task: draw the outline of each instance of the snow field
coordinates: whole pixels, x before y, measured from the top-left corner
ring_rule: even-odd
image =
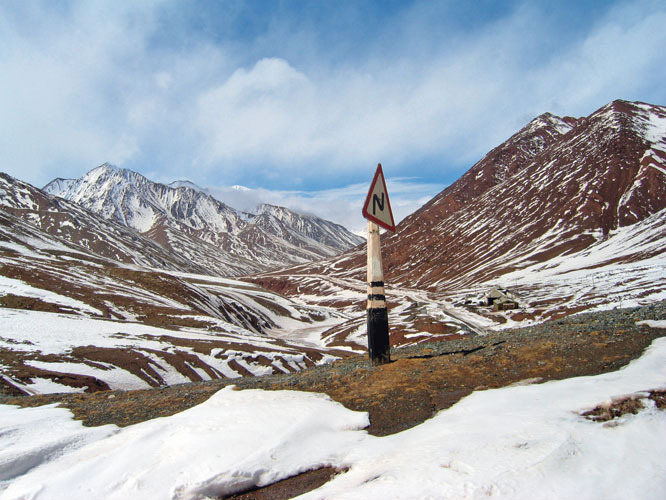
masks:
[[[250,332],[226,323],[231,333],[210,332],[193,329],[171,330],[147,326],[139,323],[121,322],[78,316],[1,308],[0,313],[0,333],[0,348],[10,351],[30,351],[44,355],[54,354],[66,357],[74,348],[94,345],[98,348],[133,350],[150,359],[150,365],[162,378],[166,384],[177,384],[191,381],[165,359],[150,351],[159,351],[171,353],[182,352],[196,356],[204,364],[228,378],[236,378],[242,376],[229,365],[229,361],[234,361],[254,375],[272,374],[274,368],[256,363],[253,358],[260,355],[268,358],[276,369],[286,372],[303,369],[307,366],[303,355],[296,345],[291,347],[277,345],[276,339]],[[109,385],[111,389],[130,390],[151,387],[147,381],[121,367],[96,361],[93,365],[67,358],[60,361],[33,360],[24,360],[25,364],[43,370],[60,373],[69,373],[93,376]],[[5,371],[12,384],[31,394],[70,392],[76,389],[39,377],[33,378],[29,384],[11,378],[11,371]],[[194,347],[180,346],[172,344],[173,338],[195,341],[204,341],[247,346],[243,351],[212,347],[209,354],[201,352]],[[188,365],[205,381],[211,376],[202,369]],[[320,362],[329,362],[336,358],[325,355]],[[158,384],[162,384],[161,380],[154,380]]]
[[[72,449],[46,465],[32,471],[4,484],[7,488],[0,498],[90,498],[90,494],[105,499],[206,498],[222,495],[257,484],[265,484],[301,472],[314,465],[335,463],[341,460],[340,452],[350,448],[365,436],[365,432],[354,432],[368,425],[367,414],[350,411],[322,395],[280,391],[237,391],[226,387],[203,404],[171,417],[156,419],[100,436],[95,442]],[[19,461],[24,447],[12,447],[11,434],[21,432],[27,442],[32,436],[20,417],[22,410],[5,406],[0,409],[4,422],[1,436],[6,462]],[[42,407],[42,417],[37,423],[50,431],[37,433],[29,444],[38,456],[44,438],[58,439],[61,434],[60,415],[51,407]],[[70,420],[64,436],[69,436],[76,423]],[[87,435],[90,431],[80,426],[81,436]]]
[[[118,429],[112,426],[84,429],[67,411],[50,406],[26,409],[0,405],[0,469],[4,474],[0,492],[1,499],[101,498],[166,499],[205,499],[268,483],[314,468],[329,465],[350,469],[319,488],[299,497],[303,500],[328,499],[468,499],[489,498],[534,499],[649,499],[666,497],[666,413],[650,405],[635,415],[626,415],[604,424],[583,419],[581,412],[623,396],[666,387],[666,338],[655,340],[642,357],[618,371],[607,374],[476,392],[421,425],[388,437],[374,437],[361,430],[368,423],[366,414],[345,409],[325,396],[299,392],[223,389],[204,403],[179,414]]]
[[[88,305],[78,300],[46,290],[33,287],[20,280],[10,278],[0,275],[0,295],[13,294],[25,297],[37,298],[42,300],[70,308],[77,312],[100,316],[104,315],[101,311]]]

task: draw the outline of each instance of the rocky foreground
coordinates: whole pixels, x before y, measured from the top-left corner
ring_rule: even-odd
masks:
[[[489,389],[517,383],[535,383],[584,375],[591,375],[617,370],[639,356],[653,339],[666,335],[666,329],[652,328],[638,322],[666,319],[666,300],[649,306],[582,314],[522,329],[500,331],[488,335],[455,340],[426,343],[394,350],[391,364],[374,367],[362,356],[342,360],[294,374],[211,381],[138,391],[108,391],[89,394],[60,394],[14,397],[0,396],[0,403],[29,406],[57,403],[71,410],[78,419],[91,426],[112,423],[123,426],[162,416],[167,416],[201,403],[222,387],[234,383],[238,388],[287,389],[325,393],[351,409],[369,412],[371,424],[367,431],[373,435],[387,435],[417,425],[441,410],[447,408],[472,391]],[[316,487],[318,482],[325,482],[335,470],[318,470],[236,498],[287,498]],[[666,404],[666,396],[661,393],[652,393],[651,397],[662,409]],[[636,405],[628,404],[615,411],[635,411]],[[605,417],[598,413],[591,418],[613,418],[612,414]]]

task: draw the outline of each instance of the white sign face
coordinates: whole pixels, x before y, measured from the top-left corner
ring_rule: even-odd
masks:
[[[390,231],[395,232],[395,224],[387,191],[381,164],[379,164],[365,202],[362,213],[365,218],[375,223],[379,226]]]

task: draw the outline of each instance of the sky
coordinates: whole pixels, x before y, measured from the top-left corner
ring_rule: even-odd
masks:
[[[160,183],[186,179],[221,195],[237,184],[251,188],[237,204],[259,199],[320,215],[355,228],[362,227],[361,206],[377,164],[382,163],[396,219],[400,220],[460,176],[488,152],[542,112],[584,117],[616,98],[666,105],[666,4],[659,1],[369,1],[94,1],[43,1],[3,0],[0,4],[0,170],[39,187],[56,177],[75,178],[105,162],[134,170]]]

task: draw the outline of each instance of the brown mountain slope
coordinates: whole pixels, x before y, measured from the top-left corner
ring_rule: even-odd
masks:
[[[664,120],[666,108],[616,101],[594,113],[544,147],[523,164],[494,150],[457,182],[439,195],[426,206],[402,222],[398,234],[385,240],[384,249],[386,271],[399,282],[423,286],[442,284],[457,286],[490,279],[517,268],[581,250],[607,238],[613,230],[642,221],[666,207],[666,186],[663,172],[652,164],[665,165],[663,150],[654,148],[654,117]],[[537,142],[541,135],[533,122],[520,132]],[[500,148],[504,151],[522,148],[515,135]],[[468,182],[472,174],[478,184]],[[455,202],[463,200],[458,209]],[[484,191],[477,186],[488,186]]]

